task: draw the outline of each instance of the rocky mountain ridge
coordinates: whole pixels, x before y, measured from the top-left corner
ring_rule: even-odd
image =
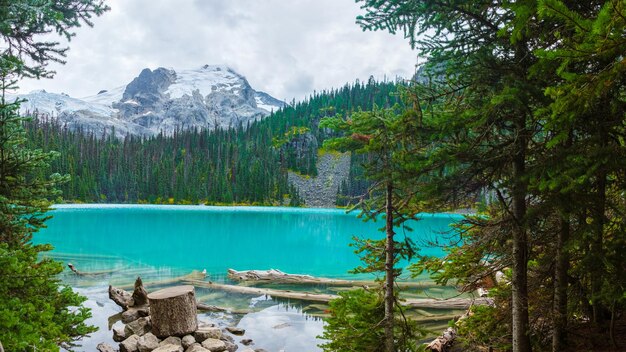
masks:
[[[205,65],[197,69],[179,70],[160,68],[153,70],[146,68],[127,85],[108,90],[102,90],[97,95],[80,98],[74,98],[64,94],[50,93],[42,90],[20,95],[9,96],[9,99],[24,98],[21,108],[22,113],[34,114],[39,117],[49,117],[57,119],[71,129],[81,129],[101,135],[113,133],[117,136],[136,135],[149,136],[161,133],[171,134],[178,130],[195,128],[206,129],[235,127],[241,124],[245,127],[248,123],[262,118],[283,107],[285,103],[263,92],[254,90],[243,75],[224,65]]]

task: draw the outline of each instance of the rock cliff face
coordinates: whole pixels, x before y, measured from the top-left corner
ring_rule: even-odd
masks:
[[[350,167],[350,153],[326,153],[319,157],[317,163],[318,176],[314,177],[303,176],[290,171],[288,175],[289,182],[295,186],[304,202],[306,207],[318,207],[331,208],[336,206],[337,191],[342,181],[348,179]]]
[[[145,69],[127,85],[110,90],[102,90],[96,95],[78,99],[66,95],[37,91],[28,94],[10,97],[10,99],[19,98],[27,100],[21,106],[22,112],[42,116],[46,115],[58,119],[72,129],[80,128],[97,134],[114,133],[118,136],[133,135],[154,135],[160,133],[170,134],[177,130],[194,128],[206,129],[234,127],[241,124],[245,127],[248,123],[265,117],[273,110],[279,110],[285,103],[263,92],[256,91],[250,86],[245,77],[226,66],[216,66],[206,65],[198,69],[180,70],[161,68],[153,70]]]

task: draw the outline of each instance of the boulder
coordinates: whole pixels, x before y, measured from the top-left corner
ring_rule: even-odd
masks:
[[[139,352],[149,352],[159,347],[159,343],[160,341],[156,336],[149,332],[139,338],[138,343],[138,348]]]
[[[170,344],[166,344],[162,346],[160,346],[152,351],[153,352],[184,352],[183,346]]]
[[[180,346],[182,346],[182,342],[181,338],[173,336],[170,336],[163,340],[159,345],[160,346],[166,345],[169,344]]]
[[[185,335],[181,340],[182,345],[185,349],[187,348],[196,342],[195,338],[191,335]]]
[[[148,298],[150,306],[150,312],[152,320],[152,333],[158,337],[177,336],[183,336],[194,332],[197,328],[197,313],[195,293],[194,287],[190,285],[170,287],[148,294]]]
[[[227,347],[225,342],[221,340],[212,338],[208,338],[202,342],[202,347],[212,352],[217,352],[226,351]]]
[[[148,306],[142,306],[140,307],[129,307],[128,310],[124,311],[121,316],[122,318],[122,322],[126,324],[127,324],[140,318],[149,316],[150,311]]]
[[[230,352],[235,352],[238,348],[238,347],[235,343],[227,341],[224,341],[224,342],[226,346],[226,350]]]
[[[203,347],[198,343],[195,343],[190,346],[189,346],[185,352],[209,352],[209,350],[208,350]]]
[[[233,337],[229,335],[223,334],[222,335],[219,339],[223,341],[228,342],[234,343],[235,341]]]
[[[130,323],[125,326],[125,332],[127,336],[134,334],[141,336],[151,331],[152,326],[150,317],[142,317]]]
[[[124,341],[127,337],[126,333],[125,332],[125,326],[123,325],[121,326],[113,327],[113,340],[116,342],[120,342]]]
[[[240,341],[243,345],[248,346],[252,344],[253,344],[253,340],[251,339],[243,339]]]
[[[245,334],[245,329],[237,327],[231,326],[227,327],[226,326],[226,330],[231,333],[231,334],[240,336]]]
[[[193,333],[193,335],[197,342],[201,342],[200,343],[209,338],[218,339],[222,337],[222,330],[216,327],[203,327],[198,329]]]
[[[97,345],[96,349],[100,352],[115,352],[115,349],[110,345],[106,343],[101,343]],[[1,352],[1,348],[0,350]]]
[[[139,336],[134,334],[133,334],[126,339],[120,343],[120,352],[138,352],[138,344]]]

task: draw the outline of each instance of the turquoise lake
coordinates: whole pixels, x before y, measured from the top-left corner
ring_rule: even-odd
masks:
[[[206,269],[209,280],[229,282],[225,275],[228,268],[239,270],[256,269],[278,269],[284,272],[328,277],[355,278],[348,271],[361,264],[350,243],[353,237],[383,238],[379,229],[385,221],[364,222],[354,214],[338,209],[321,209],[254,207],[164,206],[142,205],[60,205],[50,214],[54,217],[47,222],[48,227],[33,235],[34,243],[51,243],[55,248],[48,255],[66,264],[71,263],[88,275],[78,276],[66,268],[59,278],[87,298],[85,306],[90,308],[93,316],[87,321],[100,329],[81,341],[78,351],[95,351],[97,343],[106,342],[113,346],[111,327],[122,323],[113,319],[121,309],[108,298],[108,284],[132,290],[132,283],[137,276],[141,276],[149,292],[160,287],[180,283],[169,279]],[[196,288],[196,298],[201,302],[226,308],[227,312],[198,314],[199,321],[224,327],[233,325],[246,329],[245,337],[253,340],[256,348],[263,348],[268,351],[320,351],[318,336],[322,334],[324,323],[321,318],[326,306],[303,302]],[[461,215],[441,214],[424,214],[419,221],[410,223],[413,232],[397,229],[397,241],[409,236],[422,247],[421,254],[442,255],[441,248],[425,246],[430,241],[444,242],[451,234],[450,223],[461,219]],[[458,294],[454,288],[431,288],[413,293],[430,297],[445,297]],[[292,289],[303,289],[321,293],[338,293],[329,287],[281,287]],[[444,328],[448,321],[440,321],[436,329]],[[242,350],[245,346],[235,341]]]
[[[66,254],[94,255],[90,260],[81,264],[90,266],[82,270],[108,266],[106,261],[97,258],[115,257],[135,264],[176,271],[205,270],[210,274],[219,277],[229,268],[240,270],[274,268],[286,272],[335,277],[346,276],[348,271],[361,263],[350,244],[353,237],[382,238],[383,234],[378,230],[385,222],[364,222],[354,214],[338,209],[319,209],[251,207],[166,206],[82,205],[56,206],[47,228],[34,236],[34,242],[54,244],[54,252]],[[397,229],[397,237],[400,241],[405,234],[423,246],[422,253],[441,255],[440,248],[426,248],[426,242],[442,238],[442,234],[450,232],[449,224],[461,217],[453,214],[424,214],[421,221],[411,222],[412,233]]]

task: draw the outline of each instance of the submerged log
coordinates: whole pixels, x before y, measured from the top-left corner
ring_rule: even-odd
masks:
[[[245,294],[260,295],[265,295],[273,297],[284,298],[326,303],[341,296],[330,294],[323,294],[300,291],[284,290],[251,287],[221,284],[197,280],[184,280],[185,283],[199,287]],[[451,309],[468,309],[472,304],[479,305],[491,304],[492,300],[485,298],[459,298],[443,299],[416,298],[401,300],[403,306],[414,308]]]
[[[194,286],[187,285],[181,286],[170,287],[148,294],[148,298],[151,311],[152,333],[156,336],[160,338],[171,336],[183,336],[193,332],[198,328],[197,317],[197,312]]]
[[[467,309],[473,305],[493,305],[493,300],[489,298],[459,298],[439,299],[417,298],[413,299],[406,299],[401,302],[403,306],[414,308],[448,309],[456,309],[460,310]]]
[[[264,283],[262,282],[273,283],[311,284],[320,284],[330,286],[343,286],[347,287],[354,286],[374,286],[380,284],[372,280],[348,280],[317,277],[301,274],[289,274],[276,269],[264,270],[249,270],[239,271],[232,269],[228,269],[228,278],[234,281],[241,282]],[[400,281],[395,283],[398,287],[409,288],[429,287],[432,284],[421,282],[412,282]]]
[[[157,280],[147,281],[143,282],[143,286],[152,288],[159,287],[171,284],[179,283],[182,281],[189,279],[196,279],[198,280],[203,279],[207,276],[205,273],[197,271],[192,271],[191,273],[183,276],[166,279],[161,280]],[[130,289],[134,288],[134,284],[126,284],[124,285],[117,286],[117,288],[124,289]]]
[[[307,292],[284,290],[280,290],[261,288],[220,284],[197,280],[184,280],[184,282],[198,287],[208,288],[230,292],[257,295],[265,295],[274,297],[296,299],[307,301],[326,302],[339,297],[338,295],[324,294],[320,294]]]
[[[67,265],[70,269],[73,272],[77,275],[82,276],[95,276],[106,275],[111,274],[118,271],[119,270],[108,270],[104,271],[88,272],[83,272],[78,270],[72,263],[68,263]]]

